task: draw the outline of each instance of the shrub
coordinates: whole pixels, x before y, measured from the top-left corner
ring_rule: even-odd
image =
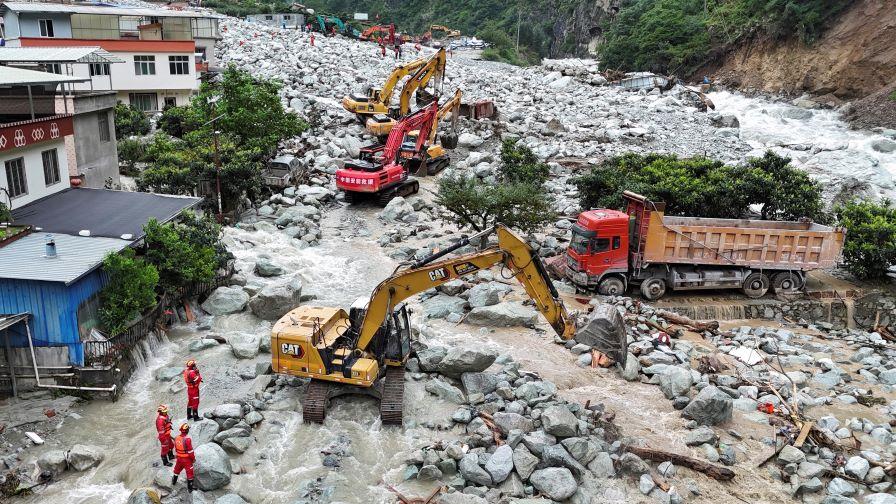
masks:
[[[158,269],[160,283],[166,292],[173,293],[183,287],[187,287],[196,282],[207,282],[214,278],[219,259],[215,246],[207,244],[211,241],[201,230],[194,229],[195,221],[189,219],[187,224],[170,222],[162,225],[153,218],[144,227],[146,248],[146,259]]]
[[[100,293],[101,305],[99,311],[100,321],[108,333],[113,336],[125,330],[130,322],[139,316],[145,310],[153,306],[156,301],[156,288],[159,282],[159,273],[153,266],[136,257],[133,249],[127,248],[119,253],[108,253],[103,262],[103,268],[108,277],[108,282]]]
[[[0,202],[0,222],[5,223],[12,222],[12,217],[11,212],[8,206],[4,202]]]
[[[115,119],[116,139],[120,140],[126,138],[133,136],[140,136],[148,134],[152,128],[149,119],[142,111],[131,105],[126,105],[119,101],[114,108]]]
[[[179,138],[183,138],[186,133],[195,129],[197,125],[195,123],[194,117],[192,116],[190,107],[186,106],[169,106],[164,108],[157,122],[158,129],[173,137]]]
[[[143,142],[137,139],[125,138],[118,141],[118,150],[119,164],[123,166],[122,174],[130,176],[137,176],[139,173],[136,167],[137,163],[143,160],[145,152]]]
[[[845,227],[847,231],[843,254],[844,267],[860,279],[871,279],[884,278],[890,267],[896,264],[896,211],[889,200],[884,200],[880,203],[861,201],[853,201],[837,207],[834,211],[838,225]]]

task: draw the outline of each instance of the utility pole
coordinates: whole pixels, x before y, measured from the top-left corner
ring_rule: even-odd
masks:
[[[218,213],[217,218],[218,222],[223,222],[223,208],[222,201],[221,178],[221,163],[219,149],[219,137],[220,131],[215,128],[215,121],[219,118],[215,116],[216,108],[216,102],[220,99],[220,95],[207,99],[211,107],[211,121],[213,129],[214,149],[214,161],[216,169],[216,178],[217,200]]]
[[[521,14],[520,5],[518,2],[517,6],[518,20],[517,24],[516,43],[516,52],[518,58],[519,56],[519,46],[520,30]]]

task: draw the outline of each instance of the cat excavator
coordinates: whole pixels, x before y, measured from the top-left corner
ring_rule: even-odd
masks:
[[[433,98],[424,92],[431,79],[437,80],[434,88],[438,90],[441,86],[441,82],[444,76],[447,59],[445,50],[441,49],[430,57],[426,64],[419,68],[403,85],[399,98],[399,105],[398,109],[392,109],[386,114],[375,114],[366,120],[366,128],[368,132],[376,136],[382,141],[388,136],[397,119],[409,113],[411,96],[417,94],[418,106],[429,102]]]
[[[441,56],[437,53],[429,58],[418,58],[408,63],[397,66],[390,74],[381,88],[369,87],[365,94],[354,93],[343,98],[342,105],[348,111],[355,114],[363,124],[368,117],[378,114],[386,114],[393,117],[399,117],[408,113],[410,105],[410,96],[403,98],[398,108],[391,107],[392,96],[396,87],[401,80],[410,75],[419,75],[420,81],[414,83],[411,92],[423,89],[436,72],[417,72],[425,67],[433,69],[433,60],[442,61],[440,68],[437,63],[434,68],[439,68],[440,75],[444,73],[445,63],[444,51],[442,51]]]
[[[536,252],[511,230],[499,224],[492,228],[460,241],[445,249],[415,262],[401,265],[374,289],[370,298],[357,300],[347,312],[339,308],[310,306],[296,307],[276,322],[272,329],[272,367],[275,373],[311,379],[303,404],[303,421],[322,423],[330,399],[347,394],[364,394],[379,399],[381,417],[384,424],[402,425],[403,416],[404,368],[410,352],[410,326],[405,299],[454,280],[497,265],[521,283],[538,310],[562,339],[568,340],[575,335],[575,322],[566,309]],[[455,251],[486,238],[493,232],[497,232],[497,244],[479,251],[447,259],[442,258]],[[626,352],[625,340],[618,342],[617,352]]]

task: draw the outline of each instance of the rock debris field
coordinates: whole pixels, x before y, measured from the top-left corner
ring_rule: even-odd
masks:
[[[222,61],[283,82],[283,103],[301,115],[320,114],[320,125],[283,144],[285,152],[300,150],[311,174],[305,183],[272,196],[225,230],[225,244],[236,258],[236,274],[194,308],[198,320],[178,325],[140,355],[145,361],[117,403],[58,401],[38,392],[24,399],[29,406],[1,434],[6,483],[39,484],[22,502],[275,504],[387,503],[398,499],[389,487],[407,496],[426,497],[439,487],[439,503],[778,502],[893,504],[896,449],[896,346],[878,333],[835,327],[821,320],[711,324],[700,329],[668,319],[668,314],[628,297],[584,299],[560,279],[555,282],[569,308],[578,310],[580,330],[574,341],[558,340],[517,284],[496,267],[444,285],[412,300],[413,354],[407,365],[404,428],[383,428],[371,401],[354,398],[336,400],[323,426],[301,424],[301,403],[308,380],[270,374],[270,324],[298,304],[345,306],[367,294],[402,261],[423,257],[449,244],[460,231],[444,223],[433,197],[434,177],[423,178],[419,195],[395,199],[384,208],[345,205],[333,182],[334,171],[372,140],[338,102],[343,95],[380,83],[396,61],[380,57],[374,44],[320,36],[312,48],[304,34],[226,19],[219,48]],[[460,120],[459,147],[451,152],[451,167],[494,181],[501,139],[517,138],[550,164],[552,175],[548,183],[562,216],[578,213],[577,194],[567,181],[579,168],[621,152],[665,151],[737,162],[757,151],[739,137],[737,116],[698,112],[685,89],[632,92],[609,86],[588,60],[562,60],[527,69],[469,59],[459,53],[449,59],[443,94],[462,88],[465,102],[493,99],[500,113],[495,120]],[[161,467],[151,418],[159,402],[183,406],[182,362],[197,358],[206,380],[201,409],[204,419],[193,424],[197,491],[171,485],[169,468]],[[527,239],[542,258],[561,254],[568,243],[570,220],[563,219]],[[599,367],[592,346],[600,334],[627,334],[628,351],[624,366]],[[23,432],[38,431],[47,441],[35,447]],[[55,415],[38,414],[50,404]],[[830,183],[850,183],[840,174]]]

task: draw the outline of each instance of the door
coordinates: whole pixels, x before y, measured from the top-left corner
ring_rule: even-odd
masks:
[[[592,238],[590,244],[590,263],[589,274],[595,276],[599,276],[612,271],[623,272],[627,271],[627,262],[626,251],[623,246],[625,242],[621,234],[611,235],[607,236],[600,236]]]

